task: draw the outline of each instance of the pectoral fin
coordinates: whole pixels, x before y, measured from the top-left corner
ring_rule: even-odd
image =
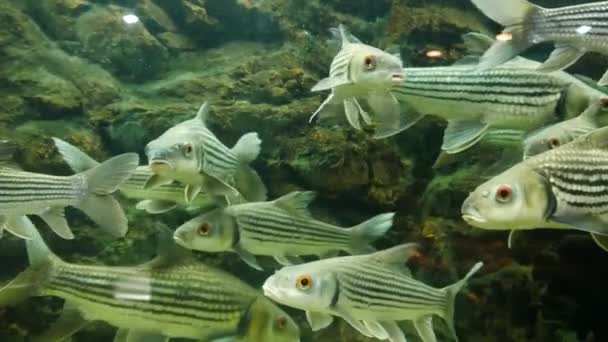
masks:
[[[608,252],[608,235],[603,235],[591,233],[591,236],[598,246],[603,249],[603,250]]]
[[[280,264],[284,266],[288,266],[300,264],[303,264],[304,262],[300,257],[287,255],[283,255],[281,256],[274,256],[275,260]]]
[[[607,86],[608,84],[608,69],[603,75],[599,81],[598,80],[598,85],[601,86]]]
[[[63,341],[71,336],[86,326],[90,322],[86,320],[78,309],[68,301],[66,301],[61,314],[57,320],[44,332],[31,338],[31,342],[40,342]]]
[[[64,239],[74,239],[74,236],[65,218],[64,208],[53,207],[46,210],[46,211],[39,215],[49,226],[54,232]]]
[[[444,134],[442,149],[448,153],[452,154],[461,152],[476,144],[485,134],[490,126],[490,125],[482,123],[476,120],[470,121],[449,121]]]
[[[187,203],[191,203],[197,195],[201,192],[202,188],[200,185],[187,185],[184,190],[185,198],[185,202]]]
[[[388,339],[389,335],[388,334],[382,325],[375,321],[369,321],[367,320],[363,322],[366,328],[372,333],[375,338],[382,340]]]
[[[375,139],[382,139],[396,134],[409,127],[409,123],[402,122],[400,112],[400,105],[393,95],[389,93],[383,94],[373,93],[366,99],[372,110],[375,118],[377,119],[375,123],[376,125],[374,136]]]
[[[176,203],[171,201],[153,200],[144,200],[136,203],[136,209],[140,210],[144,210],[151,214],[158,214],[167,212],[177,207]]]
[[[238,244],[233,247],[235,252],[240,256],[243,261],[253,268],[259,271],[263,271],[263,269],[259,264],[255,256],[248,251],[247,251],[239,244]]]
[[[352,127],[358,130],[361,130],[360,119],[359,121],[360,111],[360,107],[354,98],[344,100],[344,108],[347,120]]]
[[[168,337],[156,333],[133,330],[119,329],[115,337],[114,342],[165,342],[170,341]]]
[[[555,213],[551,219],[559,223],[565,224],[570,226],[574,229],[585,231],[591,233],[604,234],[608,234],[608,224],[603,216],[599,216],[581,215],[571,214],[561,214]]]
[[[414,321],[414,325],[423,342],[436,342],[437,340],[435,334],[433,330],[432,321],[432,316],[428,315],[420,318]]]
[[[327,90],[340,86],[351,83],[346,77],[338,78],[332,77],[328,77],[321,80],[311,88],[311,92],[316,92],[320,91]]]
[[[550,72],[564,69],[573,64],[587,52],[583,49],[580,49],[576,47],[565,45],[556,45],[555,49],[544,63],[537,68],[537,70],[546,72]]]
[[[144,184],[143,188],[146,189],[151,189],[159,186],[168,184],[172,183],[173,179],[165,178],[157,174],[153,174],[148,178]]]
[[[333,321],[333,316],[325,313],[306,311],[306,317],[309,324],[313,332],[314,331],[318,331],[323,329],[329,326]]]
[[[4,224],[5,224],[4,228],[16,236],[23,239],[29,240],[32,238],[31,225],[31,221],[24,216],[16,216],[18,217],[13,217],[5,221]],[[0,222],[0,226],[4,223]]]

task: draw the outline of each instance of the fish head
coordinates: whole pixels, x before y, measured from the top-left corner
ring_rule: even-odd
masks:
[[[278,271],[267,279],[263,286],[264,294],[271,299],[279,303],[295,308],[317,312],[327,312],[331,305],[337,290],[337,281],[335,275],[328,269],[321,267],[323,261],[319,261],[306,264],[285,267]]]
[[[472,226],[484,229],[497,230],[530,229],[542,227],[553,210],[554,203],[550,188],[546,179],[539,173],[523,162],[482,184],[475,189],[465,200],[461,209],[462,218]]]
[[[354,85],[374,90],[387,89],[395,85],[400,84],[403,79],[403,64],[401,59],[397,56],[373,47],[361,44],[357,44],[357,48],[353,51],[349,67],[351,79]]]
[[[170,129],[158,138],[147,144],[145,151],[151,171],[162,176],[168,176],[179,172],[191,174],[198,173],[200,163],[198,158],[201,154],[202,147],[195,143],[193,139],[189,139],[189,134],[181,134],[180,130],[176,130]]]
[[[274,303],[263,296],[259,296],[250,307],[245,318],[246,329],[244,341],[256,342],[261,341],[286,342],[300,342],[300,329],[293,319],[284,311]]]
[[[237,226],[233,216],[227,215],[224,208],[218,208],[189,220],[178,228],[174,234],[174,241],[179,245],[188,249],[207,252],[219,252],[231,250],[235,239]]]
[[[524,147],[524,159],[531,157],[556,148],[570,142],[576,138],[570,133],[573,128],[568,126],[568,125],[576,123],[567,122],[563,122],[542,129],[532,133],[526,137],[523,143]]]

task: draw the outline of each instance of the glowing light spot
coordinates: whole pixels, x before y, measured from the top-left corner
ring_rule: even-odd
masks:
[[[496,39],[499,41],[511,41],[513,38],[512,34],[507,32],[502,32],[496,36]]]
[[[576,29],[577,33],[581,34],[585,34],[591,31],[592,27],[587,25],[582,25]]]
[[[127,14],[122,17],[122,18],[125,23],[130,25],[139,22],[139,18],[136,15],[132,14]]]
[[[438,58],[442,56],[443,56],[443,52],[439,50],[430,50],[426,52],[426,57],[431,58]]]

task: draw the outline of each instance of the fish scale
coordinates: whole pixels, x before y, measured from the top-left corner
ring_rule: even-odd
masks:
[[[23,211],[18,207],[24,205],[34,206],[38,208],[73,205],[79,202],[83,194],[85,179],[80,176],[66,177],[54,176],[32,173],[6,168],[0,169],[0,209],[10,211],[14,210],[18,212]]]

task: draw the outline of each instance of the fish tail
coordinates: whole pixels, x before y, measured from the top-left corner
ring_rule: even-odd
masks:
[[[350,249],[353,254],[363,254],[373,252],[376,250],[370,244],[381,237],[392,227],[393,223],[394,213],[385,213],[376,216],[362,223],[351,228],[352,236]]]
[[[87,185],[86,194],[77,207],[80,209],[103,229],[112,235],[117,237],[121,237],[125,235],[128,229],[126,217],[120,205],[111,195],[125,180],[129,178],[134,170],[138,166],[139,160],[138,154],[132,153],[127,153],[111,158],[98,166],[83,173],[76,176],[84,175]]]
[[[36,228],[33,224],[27,217],[23,216],[24,224],[27,228],[30,239],[26,241],[26,247],[30,265],[27,269],[19,274],[16,278],[0,289],[0,307],[15,305],[30,297],[36,296],[39,290],[53,267],[60,262],[60,259],[51,252]]]
[[[240,138],[232,149],[232,151],[236,156],[236,157],[241,164],[249,164],[258,158],[261,151],[261,144],[262,142],[259,138],[257,133],[247,133]]]
[[[483,266],[483,262],[477,262],[471,269],[462,279],[455,283],[443,289],[447,296],[447,307],[443,318],[444,318],[455,341],[458,341],[458,339],[454,325],[455,299],[457,295],[460,291],[466,284],[470,277],[472,277]]]
[[[264,183],[258,173],[252,168],[250,166],[241,164],[239,168],[238,172],[236,176],[236,187],[240,194],[244,197],[246,201],[251,202],[265,201],[267,198],[267,189]]]
[[[531,27],[529,18],[541,8],[532,4],[526,0],[513,0],[509,1],[499,0],[471,0],[488,18],[506,27],[504,28],[505,39],[499,39],[489,48],[481,58],[478,67],[479,71],[491,68],[507,62],[532,45],[529,36]]]
[[[99,163],[86,154],[76,147],[72,145],[67,142],[57,138],[52,138],[59,153],[63,158],[70,168],[75,172],[83,172],[93,168],[99,165]]]

